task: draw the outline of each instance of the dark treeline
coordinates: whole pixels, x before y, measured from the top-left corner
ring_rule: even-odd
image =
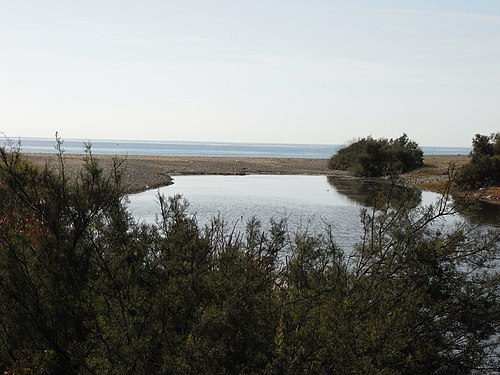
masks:
[[[490,267],[499,253],[499,231],[488,232],[462,224],[445,231],[439,219],[451,213],[446,194],[433,208],[415,208],[414,202],[390,204],[391,192],[372,209],[359,213],[365,233],[356,247],[343,252],[335,243],[335,228],[325,228],[324,234],[289,233],[285,221],[277,220],[265,231],[257,220],[249,221],[245,234],[233,233],[220,218],[203,228],[185,213],[186,205],[180,197],[161,198],[157,225],[138,224],[129,215],[121,186],[122,166],[116,164],[113,173],[105,175],[89,151],[84,168],[76,179],[65,174],[63,153],[59,172],[34,168],[15,150],[1,150],[0,171],[0,373],[13,374],[454,374],[490,373],[498,367],[499,275]]]

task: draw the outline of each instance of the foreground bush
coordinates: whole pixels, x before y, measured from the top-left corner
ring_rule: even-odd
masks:
[[[406,172],[415,168],[423,165],[423,153],[416,142],[410,140],[405,133],[400,138],[387,140],[388,139],[380,139],[376,140],[370,137],[360,139],[341,149],[330,159],[329,163],[330,169],[346,170],[351,172],[358,176],[371,177],[376,177],[396,173]]]
[[[471,158],[470,162],[463,167],[457,179],[457,183],[464,189],[475,189],[489,185],[500,185],[500,132],[489,136],[476,134],[472,142],[473,151],[470,154]]]
[[[359,373],[382,374],[448,374],[489,373],[498,365],[499,291],[499,275],[489,268],[499,251],[499,233],[473,230],[462,224],[447,231],[439,225],[439,219],[450,213],[444,200],[434,208],[412,209],[404,205],[379,205],[380,209],[361,212],[364,236],[357,246],[345,252],[335,245],[335,227],[321,235],[289,234],[284,221],[273,222],[266,231],[257,220],[250,221],[245,234],[232,233],[221,218],[202,228],[185,213],[186,203],[179,197],[161,198],[157,225],[136,224],[127,211],[120,186],[120,167],[107,177],[89,153],[85,167],[75,182],[66,180],[62,154],[60,171],[39,170],[24,161],[19,152],[0,151],[0,371],[9,374],[127,374],[204,373],[208,374]]]

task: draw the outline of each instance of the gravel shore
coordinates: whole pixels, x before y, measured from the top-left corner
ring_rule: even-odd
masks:
[[[221,157],[195,157],[123,156],[93,155],[104,169],[109,170],[113,164],[113,158],[123,162],[125,169],[125,182],[128,194],[171,184],[170,176],[181,175],[234,175],[257,174],[308,175],[328,175],[334,172],[327,167],[328,159],[269,158],[243,158]],[[55,154],[26,154],[26,157],[34,163],[41,166],[47,165],[51,168],[57,168],[60,164]],[[65,168],[70,175],[75,174],[83,165],[84,155],[66,154],[64,158]]]
[[[157,156],[126,156],[94,155],[102,167],[108,170],[113,166],[113,158],[123,162],[125,169],[125,185],[128,193],[133,193],[168,185],[172,182],[170,176],[181,175],[200,175],[204,174],[219,175],[270,174],[295,175],[346,175],[346,172],[333,171],[328,168],[328,159],[282,158],[244,158],[222,157],[189,157]],[[455,165],[457,169],[469,161],[469,157],[464,155],[452,156],[433,156],[424,156],[424,166],[403,176],[404,182],[421,187],[436,190],[445,183],[448,177],[448,169],[450,164]],[[24,154],[28,159],[40,166],[47,165],[51,168],[57,168],[59,164],[55,154]],[[64,154],[66,172],[74,175],[83,166],[84,155]]]

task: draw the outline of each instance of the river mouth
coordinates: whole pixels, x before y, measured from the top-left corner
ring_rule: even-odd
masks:
[[[325,176],[248,175],[244,176],[224,176],[204,175],[202,176],[175,176],[173,185],[159,189],[159,193],[169,196],[180,194],[189,202],[188,213],[194,215],[201,225],[208,224],[212,218],[219,215],[232,227],[239,232],[243,232],[248,221],[255,217],[265,226],[273,219],[279,220],[285,217],[290,231],[305,230],[316,233],[324,230],[325,226],[330,225],[335,229],[337,240],[345,246],[351,246],[360,240],[361,230],[359,216],[362,205],[337,192],[329,183]],[[158,190],[131,195],[129,206],[135,218],[149,222],[154,221],[158,208],[156,197]]]
[[[378,197],[389,185],[384,181],[342,177],[322,176],[273,175],[223,176],[217,175],[197,175],[195,176],[175,176],[173,185],[163,187],[158,190],[151,190],[129,196],[129,209],[137,220],[153,223],[159,210],[157,196],[158,192],[166,196],[182,195],[189,203],[187,212],[195,217],[202,226],[209,223],[212,218],[220,215],[234,229],[243,233],[246,223],[254,216],[265,225],[272,219],[286,218],[289,229],[293,231],[300,230],[312,233],[322,233],[327,226],[331,227],[337,243],[344,248],[350,248],[360,241],[362,233],[360,214],[363,208],[372,208]],[[435,193],[399,187],[390,191],[396,199],[404,199],[413,206],[434,204],[441,196]],[[494,225],[498,223],[499,211],[483,205],[478,211],[471,211],[456,219],[466,219],[474,223]]]

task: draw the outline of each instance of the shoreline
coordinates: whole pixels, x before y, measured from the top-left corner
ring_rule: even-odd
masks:
[[[328,169],[328,159],[298,158],[232,157],[139,156],[106,155],[92,155],[107,172],[113,167],[113,159],[123,162],[125,168],[123,181],[126,193],[131,194],[170,185],[172,181],[171,176],[182,175],[247,175],[256,174],[350,176],[348,172]],[[469,161],[469,157],[465,155],[430,155],[424,157],[424,166],[401,176],[404,183],[426,190],[440,192],[447,182],[449,165],[454,165],[457,170]],[[42,154],[22,153],[28,160],[39,166],[47,166],[54,169],[59,167],[57,154]],[[85,155],[79,154],[63,154],[67,174],[75,176],[83,165]],[[482,192],[481,200],[500,205],[500,189],[494,188],[490,191]]]
[[[171,176],[182,175],[242,175],[259,174],[292,175],[332,175],[337,173],[328,168],[328,159],[297,158],[223,157],[196,157],[174,156],[138,156],[104,155],[92,155],[107,172],[112,169],[114,159],[122,161],[125,168],[124,175],[124,183],[127,194],[138,193],[149,189],[153,189],[171,184]],[[37,166],[47,166],[54,169],[60,167],[56,154],[36,154],[22,153],[26,158]],[[83,165],[85,155],[77,154],[63,154],[66,171],[74,176]]]

